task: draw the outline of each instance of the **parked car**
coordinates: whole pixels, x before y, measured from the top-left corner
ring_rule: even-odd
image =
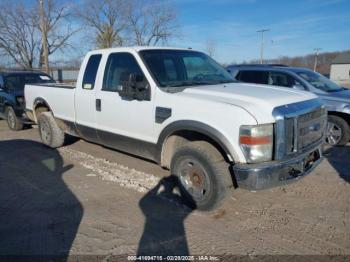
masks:
[[[345,145],[349,142],[350,138],[350,90],[341,87],[329,79],[322,75],[305,68],[295,67],[291,67],[280,65],[232,65],[227,68],[237,80],[243,82],[287,87],[311,92],[319,96],[324,104],[325,104],[329,115],[328,120],[329,122],[327,130],[326,141],[331,145],[336,145],[341,146]]]
[[[307,174],[320,163],[322,156],[321,148],[324,141],[323,137],[327,119],[326,110],[315,94],[282,88],[273,89],[238,83],[233,78],[225,69],[205,54],[194,50],[151,47],[125,47],[88,52],[82,64],[76,86],[51,84],[43,85],[26,85],[25,92],[27,113],[33,121],[38,123],[40,136],[43,143],[54,148],[63,146],[66,133],[71,135],[155,161],[179,178],[179,189],[192,205],[202,210],[214,209],[222,200],[230,187],[236,185],[251,189],[261,189],[294,181]]]
[[[55,81],[48,75],[40,72],[33,72],[25,71],[21,72],[17,71],[18,72],[0,72],[0,118],[6,119],[8,125],[10,129],[15,130],[21,130],[25,124],[29,124],[34,123],[26,117],[24,113],[25,106],[24,93],[24,88],[25,84],[36,83],[50,83]]]

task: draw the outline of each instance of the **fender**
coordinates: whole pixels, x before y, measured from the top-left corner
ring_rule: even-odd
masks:
[[[49,111],[52,111],[49,105],[46,101],[46,100],[40,97],[39,97],[35,98],[35,99],[33,103],[33,109],[35,109],[36,105],[40,104],[44,104],[46,106],[51,110]]]
[[[47,102],[46,101],[46,100],[40,97],[36,98],[35,97],[33,104],[33,114],[35,118],[36,122],[37,121],[37,117],[35,113],[35,109],[38,104],[43,104],[48,108],[50,109],[48,110],[52,112],[52,114],[54,114],[52,110],[51,109],[51,108]]]
[[[161,158],[162,147],[167,138],[174,133],[180,131],[192,131],[200,133],[210,138],[218,144],[222,149],[225,153],[228,158],[231,162],[234,162],[234,159],[238,159],[238,157],[235,153],[234,149],[230,146],[231,144],[226,138],[225,136],[221,134],[218,130],[210,126],[200,122],[191,120],[182,120],[171,123],[162,130],[158,139],[157,146],[157,150],[158,154],[157,159],[160,164]]]

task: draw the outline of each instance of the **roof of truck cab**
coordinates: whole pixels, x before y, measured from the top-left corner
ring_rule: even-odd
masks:
[[[303,71],[313,71],[309,69],[304,67],[293,67],[282,65],[274,65],[264,64],[260,65],[252,64],[254,65],[248,64],[240,64],[238,65],[231,65],[226,67],[226,68],[231,69],[236,68],[234,69],[239,69],[248,70],[246,69],[253,70],[258,70],[265,71],[269,70],[284,71],[290,71],[294,72]]]
[[[190,48],[186,48],[170,47],[149,46],[148,46],[134,46],[130,47],[122,47],[110,48],[94,50],[93,50],[88,53],[108,53],[112,52],[131,51],[135,51],[137,52],[145,50],[172,50],[195,51]]]

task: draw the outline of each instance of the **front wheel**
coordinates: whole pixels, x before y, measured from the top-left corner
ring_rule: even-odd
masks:
[[[20,118],[16,116],[16,114],[13,108],[11,107],[7,107],[6,110],[6,118],[8,126],[11,130],[18,131],[23,129],[23,124]]]
[[[331,145],[334,146],[342,146],[346,145],[349,141],[350,137],[350,132],[348,123],[342,118],[338,116],[330,115],[328,118],[327,130],[326,137],[326,142]]]
[[[192,208],[194,208],[207,211],[212,210],[219,206],[226,194],[229,187],[233,185],[231,176],[229,171],[229,167],[217,149],[207,142],[200,141],[190,143],[186,146],[179,148],[174,155],[171,162],[171,171],[178,179],[181,193],[185,198],[188,205]]]

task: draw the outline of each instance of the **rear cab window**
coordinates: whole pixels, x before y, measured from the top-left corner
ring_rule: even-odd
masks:
[[[82,84],[82,88],[87,90],[91,90],[94,89],[96,77],[99,66],[102,56],[101,54],[94,54],[96,55],[91,55],[87,63],[84,74]]]

